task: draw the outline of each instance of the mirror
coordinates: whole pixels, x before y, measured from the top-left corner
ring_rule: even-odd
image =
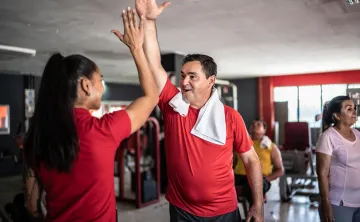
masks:
[[[10,109],[9,105],[0,105],[0,135],[6,135],[10,134]]]

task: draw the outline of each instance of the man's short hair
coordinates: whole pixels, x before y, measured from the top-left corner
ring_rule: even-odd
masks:
[[[206,55],[200,54],[188,54],[183,60],[182,65],[183,65],[188,62],[197,61],[199,61],[201,65],[202,69],[206,76],[206,78],[210,78],[209,77],[214,75],[215,77],[217,74],[217,65],[212,57]]]

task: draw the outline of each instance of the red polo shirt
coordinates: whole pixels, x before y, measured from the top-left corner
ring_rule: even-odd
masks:
[[[53,170],[48,170],[42,166],[39,171],[39,177],[46,193],[47,212],[46,221],[59,222],[76,222],[93,221],[116,222],[116,203],[114,189],[114,161],[115,153],[121,141],[130,135],[131,129],[130,119],[125,111],[119,111],[104,115],[100,120],[90,115],[89,111],[82,109],[74,109],[74,115],[80,146],[78,158],[74,163],[73,167],[70,173],[59,173]]]
[[[195,124],[200,110],[196,109],[190,107],[187,117],[181,116],[167,103],[180,91],[168,80],[160,96],[159,106],[162,111],[164,119],[166,158],[167,162],[168,182],[166,197],[170,203],[194,215],[202,217],[212,217],[228,213],[237,209],[237,203],[236,192],[234,186],[234,175],[232,167],[233,161],[233,149],[239,153],[247,152],[251,149],[253,142],[249,136],[242,118],[238,112],[230,107],[224,105],[226,123],[227,137],[225,145],[218,145],[208,142],[189,133]]]

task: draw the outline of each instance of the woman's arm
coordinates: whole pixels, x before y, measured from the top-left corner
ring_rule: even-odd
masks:
[[[331,157],[333,151],[333,147],[330,141],[329,135],[323,134],[319,138],[317,143],[316,152],[316,172],[318,177],[318,181],[321,200],[320,207],[320,211],[321,221],[329,222],[333,220],[332,210],[329,193],[329,173],[330,169]]]
[[[316,155],[316,171],[318,176],[320,193],[321,199],[323,201],[328,201],[329,199],[329,178],[328,180],[330,166],[331,156],[329,156],[329,155],[317,152]]]
[[[144,37],[144,17],[142,17],[140,21],[140,25],[138,25],[137,16],[138,16],[135,10],[128,9],[122,13],[124,25],[125,30],[123,35],[118,30],[113,30],[113,32],[122,42],[128,46],[134,59],[138,72],[140,85],[143,90],[144,95],[133,102],[125,109],[130,119],[131,125],[131,133],[137,131],[146,121],[157,104],[159,99],[159,95],[156,83],[153,77],[153,75],[143,49]]]

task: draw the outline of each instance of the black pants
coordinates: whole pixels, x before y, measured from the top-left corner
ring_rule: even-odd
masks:
[[[170,205],[169,209],[170,213],[170,222],[241,222],[241,218],[240,213],[238,208],[234,211],[229,213],[218,216],[212,217],[201,217],[193,215],[192,214],[181,209],[171,204]]]
[[[245,175],[239,175],[235,174],[235,186],[243,186],[244,188],[244,194],[245,197],[249,202],[251,206],[253,201],[252,198],[252,194],[250,186],[248,182],[247,176]],[[264,194],[269,191],[271,187],[271,183],[264,178],[263,179],[263,194]]]

